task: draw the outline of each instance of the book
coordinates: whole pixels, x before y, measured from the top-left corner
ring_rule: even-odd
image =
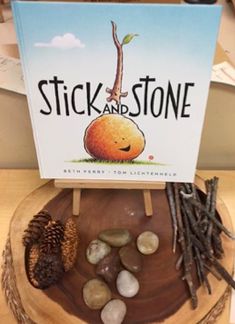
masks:
[[[212,65],[221,12],[221,6],[203,6],[120,3],[88,3],[13,1],[12,6],[20,51],[40,172],[41,178],[70,179],[90,179],[193,182],[194,177],[210,81]]]

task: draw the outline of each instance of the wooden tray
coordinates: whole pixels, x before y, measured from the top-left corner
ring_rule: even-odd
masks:
[[[153,255],[144,257],[144,263],[143,270],[137,274],[140,284],[140,290],[137,296],[133,298],[121,298],[113,285],[112,290],[112,298],[120,298],[124,300],[127,306],[127,313],[124,323],[132,324],[149,323],[155,323],[163,321],[167,324],[180,323],[197,323],[210,314],[218,313],[221,308],[221,304],[226,295],[227,285],[223,280],[219,281],[209,274],[208,278],[212,286],[213,292],[210,297],[204,287],[199,287],[197,291],[199,299],[199,308],[193,312],[185,284],[181,278],[183,273],[175,271],[175,264],[180,254],[177,249],[175,256],[172,252],[172,228],[168,205],[164,189],[152,191],[152,196],[154,213],[153,217],[145,217],[142,192],[138,190],[83,190],[81,202],[81,213],[77,220],[80,238],[78,258],[75,268],[64,275],[60,283],[44,291],[33,288],[29,283],[26,276],[24,266],[24,248],[22,244],[22,238],[23,232],[32,216],[45,207],[52,215],[54,219],[59,219],[63,222],[72,212],[72,191],[55,188],[52,181],[30,194],[18,207],[13,217],[10,228],[10,236],[14,268],[16,277],[17,285],[21,300],[26,312],[32,320],[38,323],[76,324],[85,322],[101,324],[99,311],[93,311],[87,308],[82,299],[82,287],[87,280],[95,277],[95,267],[87,262],[85,256],[85,250],[89,242],[97,237],[98,233],[103,229],[120,227],[129,229],[134,237],[145,230],[153,230],[159,235],[160,243],[159,250]],[[232,274],[234,246],[232,241],[222,235],[223,244],[225,251],[225,256],[221,263]],[[232,226],[226,207],[218,198],[217,210],[225,226],[231,230]],[[197,178],[196,183],[200,189],[204,190],[204,181]]]

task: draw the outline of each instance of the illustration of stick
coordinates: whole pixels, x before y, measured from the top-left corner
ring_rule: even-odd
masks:
[[[113,87],[112,89],[108,88],[106,88],[106,92],[110,94],[110,95],[107,99],[108,102],[112,102],[110,101],[114,100],[118,106],[119,103],[120,105],[121,97],[126,97],[128,94],[128,92],[122,92],[122,87],[123,67],[123,45],[125,45],[129,43],[135,36],[138,36],[138,34],[127,34],[123,39],[122,43],[119,42],[117,35],[117,25],[112,21],[111,20],[112,28],[112,34],[113,40],[117,50],[117,60],[116,75]]]

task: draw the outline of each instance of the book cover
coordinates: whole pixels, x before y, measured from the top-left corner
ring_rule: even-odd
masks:
[[[105,179],[151,181],[177,181],[192,182],[194,178],[207,99],[214,53],[221,11],[219,6],[160,5],[154,4],[86,3],[14,1],[12,5],[23,67],[30,112],[41,176],[42,178]]]

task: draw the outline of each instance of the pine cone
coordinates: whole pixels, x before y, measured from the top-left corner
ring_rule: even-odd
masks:
[[[37,214],[32,217],[34,218],[30,221],[23,237],[23,244],[26,246],[36,243],[37,243],[41,236],[43,232],[44,228],[48,223],[51,219],[51,217],[49,213],[47,211],[43,210]]]
[[[34,271],[35,265],[36,265],[39,258],[39,248],[38,244],[35,244],[30,248],[26,262],[26,266],[28,278],[31,284],[36,288],[38,288],[39,284],[38,283],[36,279],[35,281],[34,275]]]
[[[64,268],[66,272],[70,270],[73,267],[76,260],[77,255],[78,239],[78,235],[77,226],[75,220],[71,217],[67,219],[65,226],[64,235],[64,239],[61,246],[62,256],[62,260]]]
[[[60,221],[50,221],[46,227],[45,228],[41,239],[40,248],[40,252],[46,254],[56,254],[60,252],[61,248],[61,243],[64,237],[64,228]]]
[[[38,287],[41,289],[45,289],[59,281],[59,280],[62,276],[64,272],[62,261],[60,256],[58,255],[52,254],[50,255],[41,255],[39,258],[37,263],[34,268],[33,273],[34,281],[35,279],[38,283]]]

